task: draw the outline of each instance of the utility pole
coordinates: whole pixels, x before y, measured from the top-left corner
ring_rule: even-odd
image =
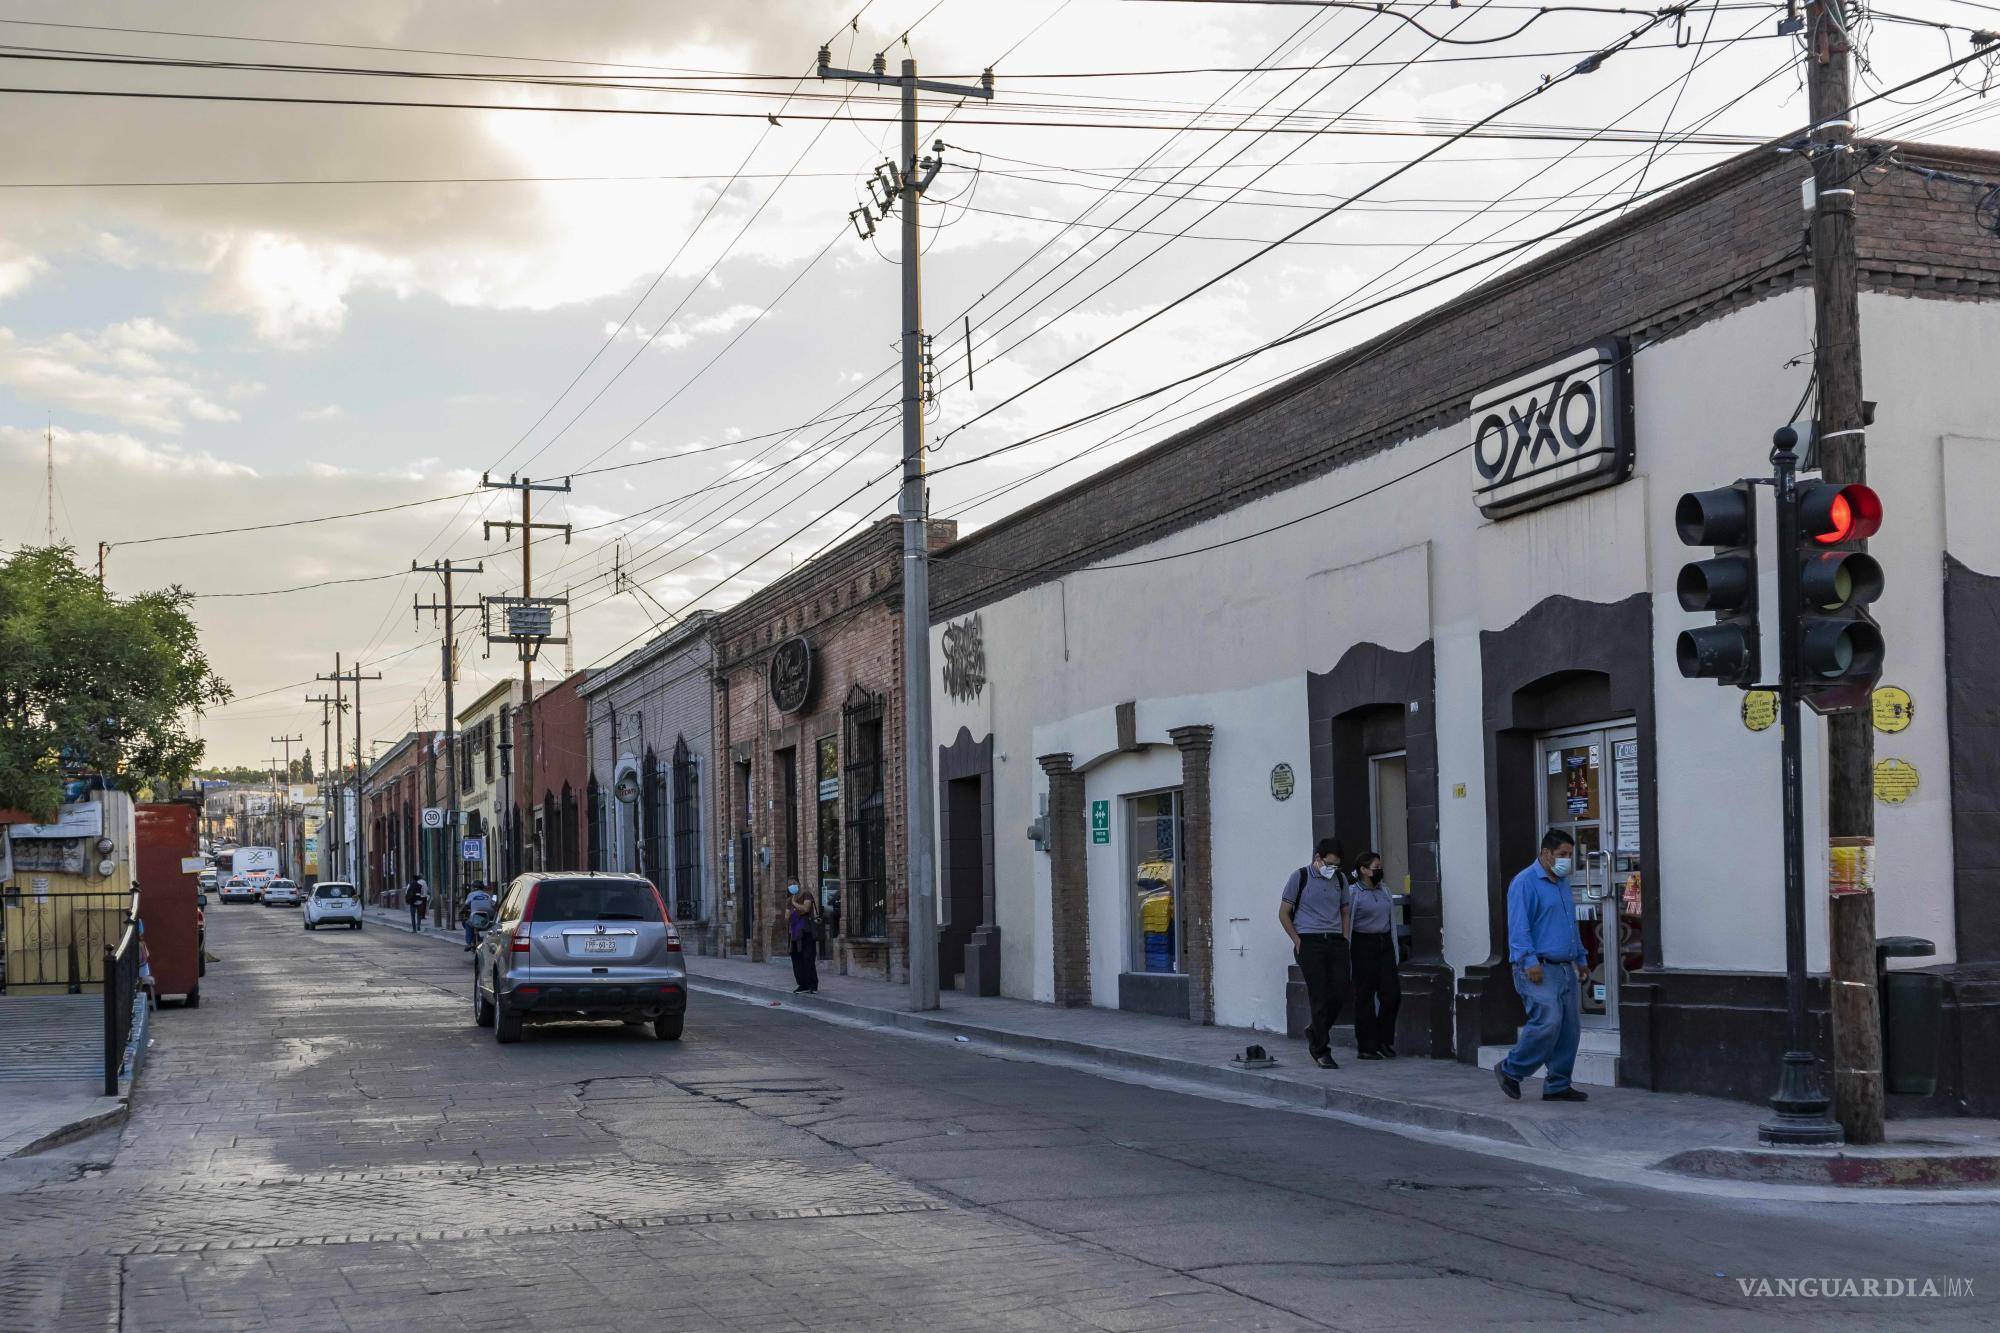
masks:
[[[361,685],[364,680],[381,680],[380,673],[364,675],[357,665],[352,669],[343,673],[337,653],[335,674],[315,676],[317,680],[335,682],[337,700],[341,683],[350,683],[354,686],[355,739],[354,754],[356,768],[354,782],[354,810],[356,826],[356,844],[355,861],[351,878],[362,901],[366,902],[367,840],[366,821],[361,806],[365,793],[366,762],[363,752],[364,733],[361,704]]]
[[[433,599],[429,604],[413,601],[413,615],[419,617],[427,610],[437,617],[442,631],[442,678],[444,695],[447,814],[445,855],[444,920],[455,920],[461,871],[460,810],[454,688],[457,671],[455,624],[454,575],[461,573],[483,573],[483,561],[469,566],[455,564],[449,558],[420,568],[413,560],[412,571],[440,575],[443,585],[443,602]]]
[[[1815,432],[1818,460],[1824,481],[1837,485],[1866,482],[1866,410],[1863,399],[1854,196],[1859,169],[1853,147],[1850,19],[1841,0],[1808,0],[1807,67],[1814,191],[1811,231],[1818,408]],[[1829,829],[1833,870],[1829,908],[1829,969],[1832,995],[1833,1089],[1836,1115],[1851,1144],[1874,1144],[1883,1140],[1884,1095],[1879,1005],[1876,998],[1873,874],[1872,709],[1831,714],[1828,720]]]
[[[97,582],[100,593],[104,591],[106,586],[106,570],[108,553],[110,546],[109,542],[100,541],[98,545],[97,560]]]
[[[492,528],[502,528],[511,542],[515,527],[522,530],[522,583],[519,597],[483,597],[482,606],[502,605],[506,632],[496,636],[488,632],[488,641],[516,643],[522,665],[521,797],[517,825],[521,844],[522,870],[542,862],[532,834],[535,778],[533,720],[533,664],[545,643],[568,643],[568,635],[553,635],[554,607],[567,607],[567,598],[535,598],[532,587],[532,550],[535,531],[561,531],[566,546],[572,540],[572,525],[532,521],[532,496],[536,491],[568,493],[572,488],[569,477],[558,483],[531,481],[528,477],[510,475],[506,481],[495,481],[482,474],[481,488],[519,490],[523,514],[520,520],[487,520],[483,525],[485,539],[490,541]]]
[[[818,52],[818,77],[898,87],[901,93],[901,153],[886,175],[883,198],[877,200],[884,218],[898,196],[902,204],[901,295],[903,470],[901,493],[904,692],[907,905],[911,1007],[919,1011],[938,1008],[937,904],[935,862],[936,793],[933,782],[928,575],[928,498],[925,474],[923,419],[928,352],[922,326],[920,202],[941,164],[939,157],[919,159],[918,93],[924,91],[991,100],[995,92],[990,68],[977,86],[920,79],[914,58],[903,59],[899,76],[888,75],[884,55],[877,53],[869,72],[833,68],[828,47]]]
[[[322,760],[319,778],[323,816],[318,850],[319,878],[333,880],[338,878],[339,872],[332,851],[340,843],[340,785],[332,761],[336,753],[331,736],[336,716],[345,708],[344,702],[335,696],[323,695],[307,696],[306,702],[319,704],[322,708]],[[324,794],[333,792],[334,800],[330,811]]]
[[[290,851],[289,792],[292,773],[291,762],[291,748],[294,743],[303,743],[304,736],[287,736],[270,738],[271,743],[282,744],[284,749],[282,801],[278,803],[280,835],[281,862],[288,877],[296,878]]]

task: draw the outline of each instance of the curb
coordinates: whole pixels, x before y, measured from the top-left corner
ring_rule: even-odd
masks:
[[[1809,1150],[1706,1148],[1681,1152],[1656,1163],[1653,1169],[1702,1178],[1766,1184],[1805,1185],[1851,1189],[1934,1189],[1989,1188],[2000,1184],[2000,1151],[1900,1148],[1892,1145],[1875,1149]]]
[[[42,1135],[6,1154],[7,1159],[25,1157],[51,1149],[87,1136],[103,1128],[122,1123],[130,1114],[130,1098],[129,1093],[118,1098],[118,1105],[76,1120]]]
[[[1405,1101],[1337,1088],[1319,1088],[1250,1071],[1061,1038],[1019,1033],[956,1020],[881,1008],[818,996],[794,995],[781,989],[704,975],[689,969],[689,988],[757,1002],[776,1000],[796,1009],[857,1021],[868,1026],[955,1037],[1009,1049],[1067,1056],[1104,1067],[1163,1076],[1389,1125],[1458,1134],[1519,1147],[1540,1146],[1506,1118],[1423,1103]]]

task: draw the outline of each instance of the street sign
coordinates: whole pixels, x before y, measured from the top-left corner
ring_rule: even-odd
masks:
[[[1091,809],[1092,844],[1103,845],[1110,843],[1110,817],[1108,800],[1093,801]]]
[[[462,859],[468,861],[484,861],[484,839],[477,837],[463,838],[461,845]]]
[[[446,811],[441,808],[423,808],[421,815],[421,823],[423,828],[427,830],[443,829],[446,822]]]

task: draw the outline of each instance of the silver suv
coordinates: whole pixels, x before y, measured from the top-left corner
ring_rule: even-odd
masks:
[[[641,877],[621,874],[536,873],[517,877],[503,894],[492,927],[482,936],[475,956],[473,1006],[475,1023],[492,1027],[499,1043],[519,1041],[524,1022],[605,1019],[650,1023],[658,1040],[679,1040],[686,1011],[686,974],[679,936],[654,885]]]

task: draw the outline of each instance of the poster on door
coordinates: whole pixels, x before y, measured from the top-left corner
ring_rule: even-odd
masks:
[[[1638,745],[1636,740],[1615,741],[1613,759],[1616,823],[1614,849],[1620,855],[1638,855],[1641,845],[1639,810]]]

